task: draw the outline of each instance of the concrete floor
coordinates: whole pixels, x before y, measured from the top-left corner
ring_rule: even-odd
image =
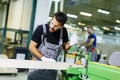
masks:
[[[27,71],[23,71],[25,72],[18,72],[17,75],[9,74],[0,74],[0,80],[27,80]]]

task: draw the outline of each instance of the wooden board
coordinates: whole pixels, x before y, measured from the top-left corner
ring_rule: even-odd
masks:
[[[61,62],[49,63],[41,61],[35,61],[29,60],[25,60],[11,59],[0,59],[0,68],[22,68],[37,69],[52,69],[61,70],[65,70],[69,68],[67,67],[72,67],[79,68],[84,66],[81,65],[73,64],[71,63]]]
[[[0,74],[16,74],[18,71],[18,69],[14,68],[6,68],[0,67]],[[0,54],[0,59],[8,59],[8,57],[4,54]],[[2,64],[1,63],[1,65],[2,65]]]

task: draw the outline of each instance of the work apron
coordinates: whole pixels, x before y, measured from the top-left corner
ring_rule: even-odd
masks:
[[[62,49],[62,40],[61,38],[58,45],[49,43],[48,41],[47,43],[46,37],[44,40],[38,49],[39,49],[39,50],[42,54],[43,55],[48,58],[51,58],[57,60],[57,58],[59,55]],[[56,80],[57,74],[57,70],[52,70],[38,69],[30,69],[29,71],[28,80]],[[34,56],[32,56],[36,59],[34,60],[40,60],[38,59]]]
[[[97,53],[96,46],[95,48],[92,44],[92,46],[87,47],[87,51],[91,53],[91,61],[95,61],[96,63],[97,59]]]

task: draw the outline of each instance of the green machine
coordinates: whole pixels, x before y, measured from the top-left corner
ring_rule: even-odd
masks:
[[[63,76],[62,80],[120,80],[120,69],[119,67],[111,66],[106,64],[102,64],[97,62],[91,62],[90,59],[90,55],[91,53],[86,52],[86,53],[84,56],[81,51],[78,51],[75,55],[77,59],[84,58],[84,63],[80,65],[82,65],[82,67],[78,68],[74,68],[70,67],[66,70],[60,72],[62,72],[62,76]]]
[[[86,53],[85,55],[77,53],[72,54],[77,57],[75,57],[75,62],[78,60],[82,61],[81,60],[81,58],[84,58],[83,62],[80,62],[83,64],[79,67],[81,68],[74,68],[70,67],[66,70],[61,71],[62,73],[63,78],[64,76],[63,80],[84,80],[88,78],[88,65],[90,61],[90,53]],[[80,53],[81,53],[81,52],[80,51]],[[78,65],[79,65],[79,64],[78,63]]]

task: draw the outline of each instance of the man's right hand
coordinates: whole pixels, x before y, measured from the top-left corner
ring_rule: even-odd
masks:
[[[40,58],[42,59],[40,60],[51,63],[55,63],[57,61],[51,58],[48,58],[44,56]]]
[[[75,41],[71,40],[69,44],[70,44],[70,46],[76,45],[78,43]]]
[[[71,36],[70,43],[69,42],[70,46],[76,45],[78,42],[77,34],[76,36],[75,34]]]

